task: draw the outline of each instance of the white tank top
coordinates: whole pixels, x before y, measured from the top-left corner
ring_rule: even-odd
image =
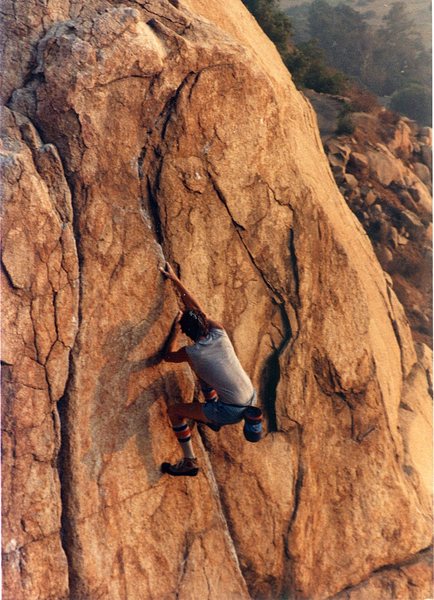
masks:
[[[213,328],[206,337],[198,341],[193,345],[185,348],[194,371],[199,377],[216,390],[220,400],[228,404],[247,405],[255,392],[251,381],[241,365],[226,331],[222,329]]]

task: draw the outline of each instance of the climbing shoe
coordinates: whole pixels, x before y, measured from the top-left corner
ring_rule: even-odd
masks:
[[[166,462],[162,463],[161,468],[161,473],[166,473],[173,476],[195,476],[198,474],[199,468],[197,465],[197,458],[184,458],[177,462],[174,466]]]

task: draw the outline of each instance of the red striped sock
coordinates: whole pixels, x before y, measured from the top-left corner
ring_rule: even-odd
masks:
[[[195,458],[192,445],[191,438],[191,431],[187,423],[182,423],[184,424],[174,426],[172,427],[179,442],[183,451],[184,456],[188,458]]]

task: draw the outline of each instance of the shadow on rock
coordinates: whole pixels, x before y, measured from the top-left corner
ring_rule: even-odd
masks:
[[[159,465],[155,465],[151,427],[158,428],[158,423],[150,424],[152,406],[157,402],[163,403],[167,398],[175,400],[181,398],[181,389],[175,372],[162,374],[158,367],[162,360],[164,348],[139,361],[130,361],[129,356],[150,332],[161,313],[161,306],[156,306],[143,321],[135,325],[124,323],[109,332],[103,345],[103,354],[108,358],[99,375],[90,416],[90,426],[92,445],[84,460],[88,468],[92,479],[97,479],[104,488],[102,480],[118,452],[123,449],[131,438],[135,438],[138,453],[146,471],[146,478],[149,485],[156,483],[160,478]],[[145,381],[151,382],[145,388],[141,388],[140,373],[146,369],[150,369]]]

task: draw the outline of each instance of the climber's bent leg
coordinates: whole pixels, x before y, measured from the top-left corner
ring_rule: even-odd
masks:
[[[218,395],[215,389],[213,388],[209,385],[203,380],[199,378],[199,383],[206,402],[213,402],[218,400]]]

